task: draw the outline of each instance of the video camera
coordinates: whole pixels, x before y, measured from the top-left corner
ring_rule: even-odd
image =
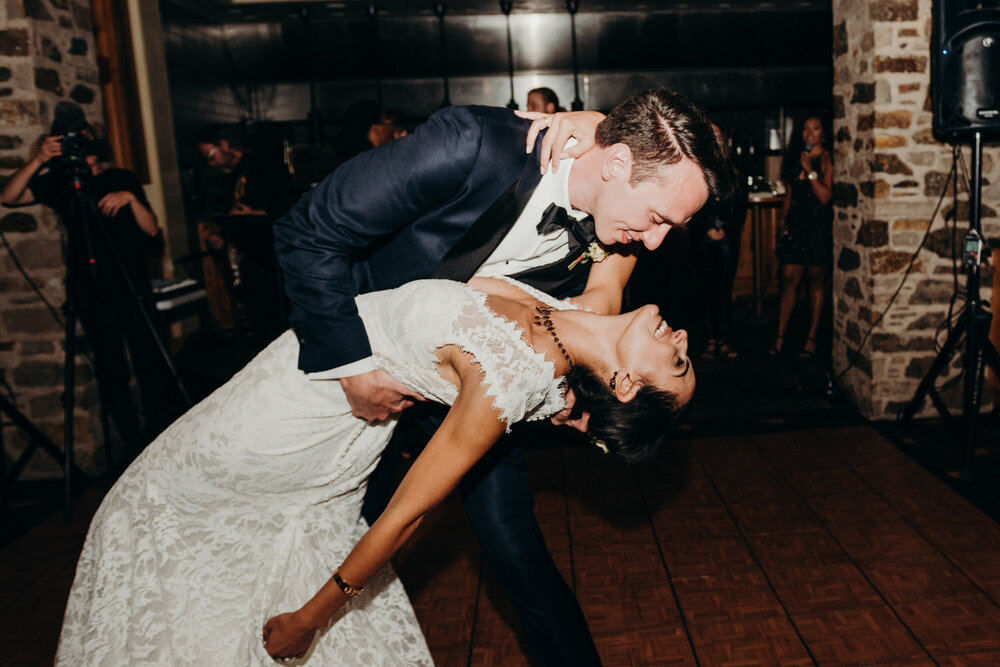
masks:
[[[54,161],[59,165],[73,167],[85,164],[86,157],[92,155],[96,156],[101,160],[107,159],[109,147],[106,141],[96,139],[83,133],[85,130],[93,132],[85,119],[84,112],[80,106],[71,102],[64,101],[57,103],[54,114],[54,119],[49,134],[59,136],[62,149],[62,154]]]

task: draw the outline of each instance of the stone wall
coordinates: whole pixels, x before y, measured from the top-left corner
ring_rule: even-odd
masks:
[[[8,0],[0,3],[0,183],[5,183],[32,155],[36,141],[50,127],[54,106],[62,100],[76,101],[84,110],[89,121],[101,132],[103,116],[89,0]],[[12,398],[19,409],[61,447],[62,437],[63,328],[15,265],[14,257],[50,304],[58,311],[64,300],[62,234],[58,219],[49,209],[37,205],[18,209],[0,208],[0,227],[10,248],[0,251],[0,391]],[[75,429],[75,461],[85,469],[94,470],[102,465],[95,455],[100,431],[93,371],[84,353],[76,357],[77,372]],[[59,467],[44,454],[37,453],[24,477],[59,474]],[[25,445],[23,437],[5,421],[4,435],[6,454],[15,458]],[[77,350],[86,349],[85,339],[80,335]]]
[[[952,165],[952,148],[933,139],[930,99],[931,0],[834,0],[834,146],[835,262],[833,291],[835,372],[847,371],[842,383],[867,418],[894,418],[910,401],[946,336],[945,325],[955,287],[951,222],[944,224],[954,207],[951,188],[947,190],[936,218],[931,218],[946,186]],[[982,223],[986,237],[999,237],[1000,175],[997,147],[984,150]],[[956,253],[961,256],[961,239],[968,227],[968,183],[959,180]],[[961,406],[961,382],[941,393],[950,405]],[[982,299],[991,299],[992,267],[984,263]],[[939,385],[958,374],[963,359],[959,355],[940,377]],[[964,302],[964,270],[959,262],[956,314]],[[965,163],[971,170],[971,147],[962,148]],[[937,415],[927,401],[921,415]]]

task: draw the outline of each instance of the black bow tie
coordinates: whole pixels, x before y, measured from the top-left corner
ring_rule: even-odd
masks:
[[[547,234],[564,229],[569,230],[569,243],[570,251],[574,252],[581,247],[586,248],[596,238],[594,217],[588,216],[579,220],[569,215],[564,208],[552,203],[546,209],[536,229],[539,234]]]

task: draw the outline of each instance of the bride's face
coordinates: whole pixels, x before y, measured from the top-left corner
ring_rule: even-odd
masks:
[[[688,336],[685,330],[675,331],[664,321],[655,305],[647,305],[631,313],[631,318],[617,345],[620,367],[611,371],[619,370],[616,382],[627,395],[632,383],[641,382],[643,378],[656,387],[676,394],[683,405],[692,397],[695,385],[695,377],[688,351]],[[625,388],[620,386],[622,379],[626,384]],[[619,397],[623,396],[620,390]]]

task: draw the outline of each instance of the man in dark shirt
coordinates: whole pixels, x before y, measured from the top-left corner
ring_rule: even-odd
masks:
[[[56,158],[63,154],[59,136],[46,136],[30,161],[9,179],[2,192],[2,203],[8,207],[41,203],[55,210],[60,215],[70,240],[66,266],[74,268],[75,285],[68,286],[75,309],[93,351],[100,398],[123,440],[135,453],[166,426],[170,415],[164,400],[165,364],[125,279],[132,283],[140,300],[148,309],[153,302],[146,254],[159,234],[158,222],[135,175],[129,169],[107,168],[95,155],[87,155],[81,163],[71,167]],[[143,434],[131,395],[129,357],[140,387],[147,429]],[[80,174],[82,197],[73,190],[73,172]],[[86,139],[95,138],[89,125],[80,132]]]

